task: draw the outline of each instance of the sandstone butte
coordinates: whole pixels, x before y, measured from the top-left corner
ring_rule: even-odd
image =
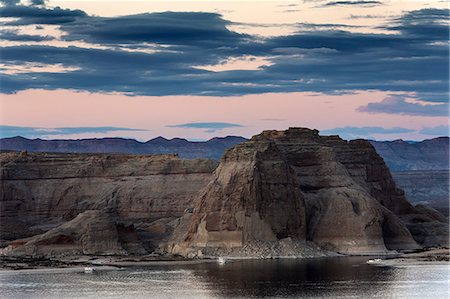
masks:
[[[207,159],[183,160],[174,155],[135,156],[129,155],[55,154],[35,154],[11,152],[2,153],[0,157],[1,169],[0,212],[3,255],[37,255],[86,254],[107,255],[146,254],[153,251],[164,254],[194,257],[225,255],[260,257],[289,256],[315,256],[336,252],[346,254],[384,254],[391,250],[405,251],[434,246],[448,246],[448,220],[438,212],[425,206],[414,207],[406,199],[403,191],[397,188],[385,163],[367,140],[344,141],[337,136],[320,136],[318,131],[301,128],[291,128],[285,131],[265,131],[249,140],[226,151],[219,164]]]

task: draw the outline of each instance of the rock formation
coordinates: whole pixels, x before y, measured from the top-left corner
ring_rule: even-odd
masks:
[[[187,256],[219,255],[223,254],[258,257],[283,256],[316,256],[337,252],[349,254],[385,253],[389,250],[408,250],[432,246],[448,246],[448,220],[435,210],[423,206],[413,207],[406,199],[402,190],[397,188],[385,163],[368,141],[358,140],[347,142],[336,136],[320,136],[316,130],[295,128],[285,131],[266,131],[228,150],[219,163],[205,159],[183,160],[174,155],[75,154],[11,152],[0,153],[0,240],[3,253],[15,255],[108,254],[120,255],[139,254],[162,250]]]
[[[254,242],[279,242],[287,238],[300,242],[312,242],[326,249],[343,253],[354,254],[384,253],[390,249],[408,250],[420,248],[401,218],[410,214],[422,214],[407,202],[402,191],[397,189],[388,169],[369,142],[362,140],[347,142],[336,136],[321,137],[316,130],[293,128],[286,131],[267,131],[255,136],[249,141],[234,147],[226,152],[214,174],[214,178],[194,201],[194,210],[186,212],[167,247],[169,252],[184,255],[191,255],[197,252],[217,252],[216,249],[243,248]]]
[[[80,254],[91,255],[116,255],[139,254],[145,254],[146,252],[135,231],[133,225],[127,225],[117,221],[117,216],[112,214],[100,211],[85,211],[72,220],[65,223],[42,234],[34,236],[29,238],[12,241],[7,248],[3,250],[3,254],[16,255],[37,256],[80,255]]]
[[[177,154],[182,158],[206,158],[219,160],[226,149],[248,140],[237,136],[228,136],[226,137],[216,137],[204,142],[195,142],[180,138],[167,139],[159,136],[146,142],[140,142],[133,139],[113,138],[102,138],[70,140],[53,140],[31,139],[20,137],[0,138],[0,150],[6,150],[36,152],[90,153],[116,153],[139,154]],[[449,137],[439,137],[418,142],[409,142],[401,140],[389,141],[370,141],[378,153],[385,161],[391,171],[436,170],[449,170]]]
[[[1,179],[0,184],[0,239],[7,241],[39,234],[73,219],[79,214],[87,210],[99,210],[116,213],[119,219],[134,223],[143,239],[149,239],[150,247],[155,245],[151,239],[164,237],[152,233],[152,222],[168,223],[182,215],[184,210],[190,206],[196,193],[210,181],[212,172],[218,164],[211,160],[200,159],[192,160],[182,160],[174,155],[158,155],[150,156],[128,155],[31,153],[5,152],[0,154]]]

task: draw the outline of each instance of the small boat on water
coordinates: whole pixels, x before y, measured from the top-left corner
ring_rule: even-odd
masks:
[[[375,259],[370,259],[365,263],[369,264],[378,263],[382,261],[382,259],[377,258]]]
[[[85,267],[84,269],[84,273],[86,273],[90,274],[95,272],[95,269],[91,267]]]
[[[219,265],[223,265],[228,261],[223,257],[219,257],[217,261]]]

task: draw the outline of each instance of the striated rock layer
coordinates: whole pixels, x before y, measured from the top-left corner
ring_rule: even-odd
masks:
[[[72,220],[65,223],[42,234],[27,238],[13,241],[2,253],[12,255],[43,256],[72,255],[116,255],[139,254],[145,254],[146,252],[134,229],[133,225],[128,225],[118,221],[117,215],[100,211],[85,211]]]
[[[401,140],[387,141],[370,141],[377,151],[384,159],[391,171],[395,172],[400,171],[429,170],[449,170],[449,137],[438,137],[431,139],[425,140],[418,142],[409,142]]]
[[[168,233],[159,234],[150,223],[164,219],[169,221],[180,217],[185,209],[190,206],[196,193],[210,181],[211,174],[218,164],[213,161],[204,159],[182,160],[175,155],[157,155],[149,156],[127,155],[82,154],[32,153],[4,152],[0,154],[1,177],[0,186],[0,239],[11,240],[39,234],[73,219],[86,210],[98,210],[116,214],[119,219],[135,223],[144,239],[161,238]]]
[[[448,246],[448,220],[438,212],[425,206],[414,207],[406,201],[403,191],[397,188],[388,169],[369,142],[363,140],[345,141],[336,136],[322,137],[314,130],[296,128],[285,131],[266,131],[227,151],[220,163],[205,159],[181,160],[175,155],[72,154],[0,152],[0,247],[7,247],[0,252],[11,255],[52,256],[71,254],[115,255],[143,254],[164,249],[170,253],[188,256],[225,255],[260,257],[329,255],[330,251],[351,254],[385,253],[389,250],[408,250],[432,246]]]
[[[411,230],[418,236],[413,236],[402,219],[410,219],[411,215],[420,214],[424,222],[436,221],[419,211],[407,202],[402,190],[397,188],[386,165],[368,141],[358,140],[347,142],[336,136],[320,137],[318,131],[299,128],[292,128],[286,131],[267,131],[255,136],[249,141],[234,147],[226,152],[207,187],[195,198],[193,210],[186,213],[181,219],[167,247],[168,251],[175,254],[188,255],[206,252],[231,252],[230,248],[234,249],[245,248],[254,242],[269,242],[276,243],[287,239],[304,243],[306,248],[310,242],[332,251],[349,254],[365,254],[384,253],[391,249],[408,250],[421,248],[417,241],[423,240],[424,231],[419,229]]]
[[[442,170],[438,171],[434,170],[430,171],[424,170],[393,172],[392,174],[397,185],[401,187],[404,190],[407,197],[410,202],[416,204],[426,204],[440,210],[445,211],[448,216],[449,202],[449,192],[450,188],[449,179],[449,170]]]

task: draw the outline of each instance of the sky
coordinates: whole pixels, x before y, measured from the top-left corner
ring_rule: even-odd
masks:
[[[447,1],[357,0],[241,1],[134,1],[0,0],[0,137],[24,136],[29,138],[64,139],[115,137],[132,138],[143,141],[159,136],[169,138],[180,137],[192,140],[205,140],[218,136],[236,135],[249,137],[267,129],[286,129],[290,127],[308,127],[320,130],[322,135],[338,134],[345,139],[364,138],[382,140],[419,140],[448,135],[449,107],[449,10]]]

